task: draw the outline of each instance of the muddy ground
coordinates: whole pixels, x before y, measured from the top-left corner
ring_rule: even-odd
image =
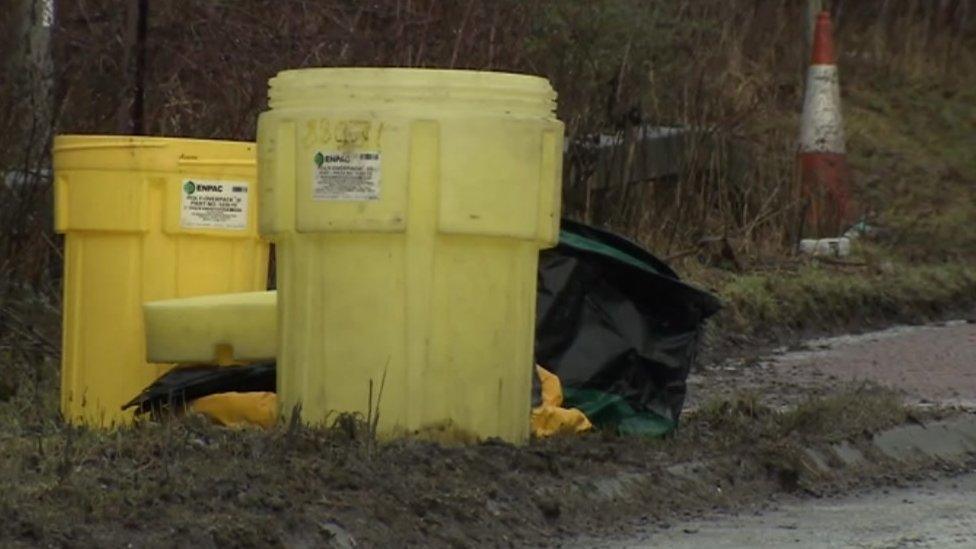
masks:
[[[940,470],[955,471],[960,465],[895,463],[880,457],[829,479],[808,473],[801,451],[841,442],[866,449],[874,434],[899,424],[923,422],[967,412],[958,407],[917,406],[933,388],[906,386],[906,380],[933,382],[922,366],[906,379],[877,374],[894,371],[880,367],[871,375],[842,375],[849,358],[888,352],[891,341],[926,341],[938,348],[954,343],[959,362],[940,360],[947,381],[968,360],[974,324],[954,323],[884,336],[807,342],[767,355],[751,350],[707,366],[690,378],[689,409],[677,434],[661,441],[630,438],[599,432],[580,437],[535,441],[523,449],[492,441],[469,447],[444,447],[418,440],[376,444],[356,418],[344,417],[331,429],[310,429],[297,425],[281,425],[269,431],[221,429],[195,416],[108,433],[69,428],[41,410],[50,409],[56,375],[34,379],[33,394],[24,387],[0,402],[0,545],[68,547],[142,546],[340,546],[548,546],[570,543],[581,535],[600,536],[686,520],[718,511],[734,511],[762,506],[778,493],[807,498],[840,493],[857,486],[898,484]],[[706,485],[688,480],[705,470],[718,481]]]
[[[713,403],[687,420],[678,435],[666,440],[643,440],[596,433],[587,436],[535,442],[524,449],[490,441],[473,447],[447,448],[415,440],[379,445],[361,437],[358,425],[352,418],[327,431],[284,425],[270,432],[225,430],[194,417],[107,434],[54,427],[46,432],[4,437],[0,457],[0,536],[6,544],[29,546],[173,546],[283,546],[358,545],[491,546],[554,545],[580,534],[610,533],[638,521],[661,522],[754,503],[777,491],[830,491],[830,484],[809,481],[795,458],[799,449],[848,438],[855,444],[879,430],[905,422],[907,416],[893,393],[864,387],[786,412],[776,412],[752,400]],[[666,471],[673,464],[701,463],[733,456],[724,462],[725,485],[705,491]],[[892,474],[881,467],[857,473],[861,481]]]

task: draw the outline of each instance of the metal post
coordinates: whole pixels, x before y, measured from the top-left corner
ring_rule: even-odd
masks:
[[[55,0],[19,0],[8,14],[16,23],[13,30],[16,34],[15,49],[3,60],[6,64],[5,70],[12,77],[10,85],[14,92],[11,97],[22,98],[24,106],[20,113],[24,118],[21,124],[24,134],[22,140],[25,164],[32,164],[36,155],[47,148],[47,141],[53,133],[54,115],[54,74],[51,47],[51,37],[55,14]]]
[[[148,0],[131,0],[126,7],[126,13],[122,64],[127,100],[120,104],[116,114],[118,133],[140,135],[145,134],[144,106],[145,64]]]

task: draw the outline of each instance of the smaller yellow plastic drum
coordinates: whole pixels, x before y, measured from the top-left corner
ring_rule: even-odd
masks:
[[[65,234],[61,410],[67,422],[97,426],[124,424],[132,419],[131,411],[123,413],[120,407],[171,366],[147,363],[142,304],[147,301],[207,294],[264,290],[267,278],[268,246],[257,234],[257,195],[255,148],[254,143],[149,137],[68,135],[55,137],[53,152],[55,176],[55,230]]]

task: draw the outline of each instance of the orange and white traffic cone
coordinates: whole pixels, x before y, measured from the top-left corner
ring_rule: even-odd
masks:
[[[830,16],[828,12],[824,11],[819,14],[814,33],[811,64],[808,71],[799,142],[798,157],[800,176],[800,188],[806,208],[805,216],[806,236],[829,237],[838,236],[852,219],[850,184],[850,174],[847,164],[838,75]]]

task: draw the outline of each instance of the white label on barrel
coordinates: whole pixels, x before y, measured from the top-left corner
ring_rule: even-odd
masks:
[[[317,151],[313,157],[312,198],[318,201],[361,201],[378,200],[380,196],[380,153],[376,151]]]
[[[209,228],[241,230],[247,228],[249,183],[236,181],[185,179],[181,188],[181,227],[186,229],[201,228]]]

